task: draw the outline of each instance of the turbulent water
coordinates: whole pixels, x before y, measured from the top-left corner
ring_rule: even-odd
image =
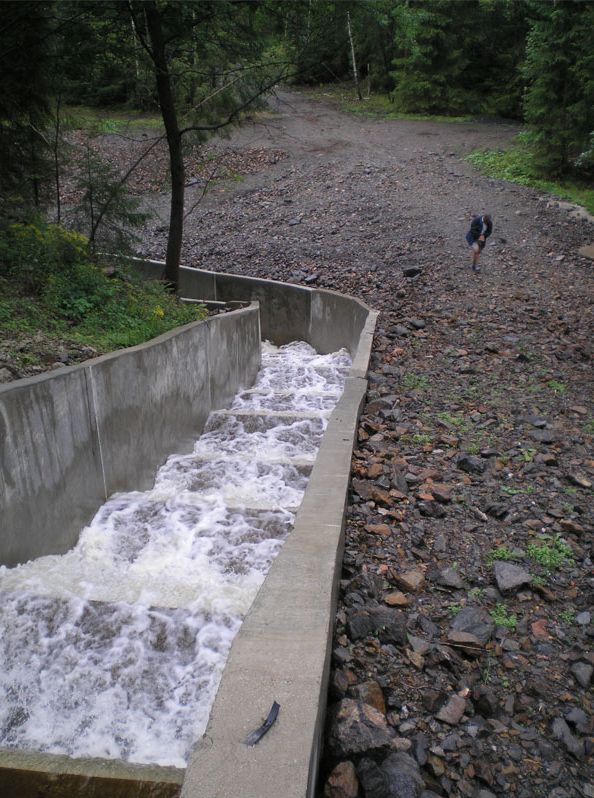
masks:
[[[230,645],[269,568],[291,528],[329,415],[340,396],[350,361],[345,351],[321,357],[305,343],[276,348],[264,345],[261,370],[253,389],[238,394],[230,411],[212,413],[191,454],[171,456],[157,474],[153,490],[113,495],[81,534],[78,545],[64,556],[46,556],[12,569],[0,568],[0,746],[81,756],[106,757],[184,767],[190,748],[204,731]]]

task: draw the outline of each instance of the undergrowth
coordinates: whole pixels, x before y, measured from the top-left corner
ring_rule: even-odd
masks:
[[[530,147],[530,133],[521,133],[516,136],[514,145],[507,150],[489,150],[485,149],[477,150],[469,154],[466,159],[474,166],[489,177],[497,178],[524,185],[553,194],[561,199],[567,200],[585,207],[590,213],[594,213],[594,186],[569,180],[563,181],[557,181],[546,179],[538,174]]]
[[[176,327],[206,317],[204,306],[183,304],[158,281],[144,281],[133,275],[116,271],[110,276],[88,258],[86,238],[56,225],[37,222],[13,224],[0,229],[0,326],[5,340],[17,340],[21,337],[39,334],[66,342],[76,342],[104,352],[141,343]]]

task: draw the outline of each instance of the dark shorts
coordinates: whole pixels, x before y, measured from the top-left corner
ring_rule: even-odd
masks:
[[[466,235],[466,239],[470,247],[477,243],[481,250],[484,249],[486,241],[479,241],[478,239],[474,239],[471,232],[469,231]]]

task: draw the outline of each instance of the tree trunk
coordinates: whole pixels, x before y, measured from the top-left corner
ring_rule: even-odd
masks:
[[[166,256],[165,279],[177,290],[183,231],[185,176],[183,158],[182,143],[166,57],[164,40],[160,14],[156,2],[149,0],[144,5],[156,76],[157,92],[168,143],[171,175],[171,201],[169,230]]]
[[[357,95],[359,100],[362,101],[362,97],[360,88],[357,67],[356,62],[354,45],[351,28],[350,19],[350,13],[351,12],[347,11],[347,26],[349,39],[350,43],[351,51],[353,74]]]

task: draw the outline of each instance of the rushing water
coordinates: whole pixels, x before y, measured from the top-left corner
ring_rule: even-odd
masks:
[[[291,527],[305,488],[327,420],[340,395],[351,359],[344,351],[321,357],[307,344],[295,343],[280,348],[264,345],[261,370],[253,389],[237,394],[231,410],[213,413],[190,455],[172,455],[157,474],[153,490],[112,495],[82,534],[76,547],[63,556],[46,556],[12,569],[0,568],[0,746],[81,756],[106,757],[184,767],[190,748],[204,731],[231,642]]]

